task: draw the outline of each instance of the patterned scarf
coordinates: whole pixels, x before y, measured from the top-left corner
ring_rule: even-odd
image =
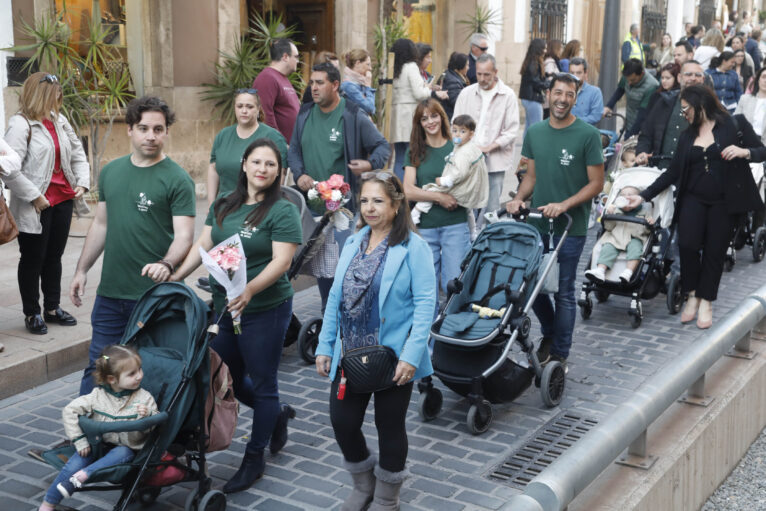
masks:
[[[353,258],[344,276],[342,289],[343,295],[341,310],[341,329],[344,351],[365,346],[372,346],[378,344],[378,327],[369,332],[368,325],[374,300],[378,290],[370,290],[374,283],[376,274],[387,253],[388,241],[388,236],[368,255],[363,256],[369,244],[370,235],[368,231],[361,242],[358,253]]]

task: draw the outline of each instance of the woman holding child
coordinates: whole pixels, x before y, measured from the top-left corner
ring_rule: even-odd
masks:
[[[181,281],[202,263],[199,248],[207,251],[235,234],[239,234],[247,261],[247,284],[244,293],[227,303],[225,293],[211,277],[214,307],[219,317],[220,332],[212,341],[211,346],[227,365],[232,375],[235,394],[238,400],[253,409],[252,430],[239,471],[222,487],[226,494],[246,489],[262,476],[265,468],[264,450],[271,436],[270,450],[272,454],[282,448],[286,439],[286,418],[280,411],[277,374],[285,334],[291,317],[293,289],[286,275],[297,247],[302,242],[301,223],[298,209],[281,195],[280,177],[282,173],[281,151],[271,139],[261,138],[252,142],[244,151],[235,190],[214,201],[200,236],[171,280]],[[232,317],[240,317],[241,333],[235,333]],[[283,421],[282,427],[276,427],[279,421]]]
[[[681,111],[690,125],[681,135],[677,150],[668,170],[662,174],[644,192],[628,197],[629,204],[625,209],[634,208],[651,199],[672,184],[676,184],[677,192],[675,217],[678,227],[682,292],[689,295],[681,316],[682,323],[692,322],[697,316],[697,326],[702,329],[712,326],[712,302],[716,299],[726,252],[732,232],[733,216],[762,210],[764,206],[756,188],[748,162],[760,162],[766,159],[766,149],[743,115],[733,119],[710,89],[701,85],[692,85],[682,90],[680,95]]]
[[[447,281],[460,275],[460,264],[470,245],[470,234],[467,209],[459,206],[456,198],[448,193],[422,190],[426,184],[433,183],[442,176],[447,159],[454,150],[454,145],[450,135],[450,124],[443,109],[437,100],[430,98],[418,103],[412,121],[410,146],[405,155],[404,168],[405,166],[404,191],[409,201],[427,201],[433,203],[431,210],[420,215],[419,234],[427,241],[432,251],[437,281],[441,283],[441,289],[446,292]]]

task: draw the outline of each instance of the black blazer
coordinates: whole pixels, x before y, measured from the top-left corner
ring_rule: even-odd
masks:
[[[724,195],[729,214],[735,214],[761,210],[764,206],[759,194],[750,169],[749,162],[763,162],[766,158],[766,149],[750,124],[743,115],[737,115],[737,124],[728,114],[724,122],[717,122],[713,129],[714,140],[722,150],[730,145],[743,146],[751,151],[751,160],[740,158],[728,161],[722,161],[725,178]],[[696,137],[690,128],[682,132],[676,152],[668,170],[662,174],[644,191],[639,194],[647,202],[673,183],[677,185],[677,195],[674,222],[677,217],[687,191],[689,158],[690,152]],[[741,129],[742,143],[737,134]]]
[[[675,102],[679,94],[679,90],[674,90],[657,94],[653,105],[648,111],[648,115],[641,126],[636,149],[637,154],[644,152],[659,155],[662,147],[663,140]]]
[[[466,81],[455,71],[447,69],[442,76],[441,84],[442,90],[448,91],[448,99],[444,100],[437,98],[447,114],[448,119],[452,120],[455,104],[460,93],[467,85]]]
[[[545,78],[541,77],[539,63],[536,61],[531,61],[522,75],[520,87],[519,98],[522,99],[534,101],[542,104],[544,100],[544,92],[547,88],[547,83]]]

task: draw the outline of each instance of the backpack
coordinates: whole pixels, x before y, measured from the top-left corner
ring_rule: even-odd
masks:
[[[226,450],[231,443],[236,428],[238,416],[238,403],[234,395],[232,378],[228,368],[217,353],[209,348],[210,370],[210,386],[205,405],[204,419],[204,433],[207,439],[206,446],[207,452]]]

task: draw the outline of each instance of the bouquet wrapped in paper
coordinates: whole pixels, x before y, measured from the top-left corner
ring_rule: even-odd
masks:
[[[331,215],[331,221],[338,230],[345,230],[349,228],[350,224],[351,213],[343,207],[350,199],[350,185],[344,181],[344,177],[338,174],[333,174],[328,180],[314,183],[312,187],[307,193],[309,205],[313,211],[323,214]]]
[[[246,259],[239,234],[235,234],[217,245],[209,251],[199,248],[203,264],[210,274],[225,289],[227,303],[243,293],[247,283],[247,276]],[[233,325],[235,334],[241,334],[241,319],[238,314],[235,318],[232,314]]]

